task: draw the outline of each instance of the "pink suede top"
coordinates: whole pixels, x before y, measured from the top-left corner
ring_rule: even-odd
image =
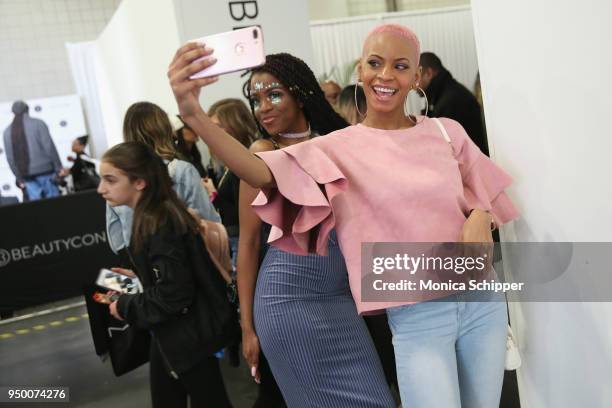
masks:
[[[498,226],[515,218],[519,214],[503,190],[512,183],[511,178],[482,153],[458,123],[449,119],[440,119],[451,139],[449,145],[432,119],[418,118],[424,122],[409,129],[385,130],[356,125],[279,150],[258,153],[274,175],[277,187],[262,190],[252,205],[262,220],[272,225],[269,242],[283,250],[298,254],[306,254],[310,251],[326,255],[329,232],[335,228],[347,266],[352,294],[360,313],[401,305],[409,302],[361,302],[361,242],[457,242],[469,212],[476,208],[491,211]]]

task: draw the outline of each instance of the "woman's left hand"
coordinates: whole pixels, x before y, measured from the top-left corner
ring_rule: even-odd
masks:
[[[493,258],[493,241],[491,228],[492,218],[491,214],[482,210],[474,209],[465,222],[462,231],[460,242],[472,244],[463,246],[463,256],[474,259],[482,257],[486,258],[486,271],[489,271],[492,266]]]
[[[460,242],[481,243],[489,243],[493,242],[491,227],[492,218],[491,214],[483,210],[475,209],[471,213],[465,222],[462,231]]]
[[[122,321],[124,320],[120,315],[117,308],[117,301],[113,301],[109,306],[109,310],[111,315],[116,319]]]

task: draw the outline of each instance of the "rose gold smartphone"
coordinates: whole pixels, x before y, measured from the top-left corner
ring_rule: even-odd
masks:
[[[247,69],[259,66],[265,63],[265,54],[263,46],[263,38],[261,29],[255,26],[245,28],[217,34],[193,40],[191,41],[201,43],[214,49],[213,56],[218,60],[215,64],[191,76],[190,79],[194,79],[214,76]],[[207,56],[194,61],[195,62],[211,57]]]

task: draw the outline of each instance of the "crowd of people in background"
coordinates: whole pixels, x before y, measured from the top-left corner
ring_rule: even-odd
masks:
[[[5,129],[3,134],[9,166],[15,177],[15,184],[22,190],[23,202],[53,197],[68,193],[95,189],[99,182],[99,161],[88,154],[89,135],[76,137],[71,145],[73,155],[66,157],[73,165],[69,168],[63,167],[47,125],[42,120],[30,117],[28,105],[22,101],[15,101],[12,107],[14,118],[10,126]],[[419,60],[424,74],[420,85],[428,99],[428,109],[422,109],[430,117],[447,117],[459,121],[482,151],[488,155],[488,146],[484,124],[479,78],[476,78],[473,92],[453,78],[451,73],[445,68],[438,56],[431,52],[423,52]],[[197,145],[199,139],[177,114],[169,119],[174,131],[174,141],[177,151],[195,167],[203,180],[209,194],[214,194],[216,186],[226,169],[214,156],[203,155]],[[332,79],[319,82],[328,103],[351,125],[359,123],[363,120],[366,107],[364,89],[358,84],[348,84],[343,88]],[[232,119],[248,126],[240,140],[252,142],[259,136],[254,123],[249,123],[241,106],[245,104],[238,99],[230,98],[210,106],[211,114],[219,107],[225,105],[225,112],[236,112]]]

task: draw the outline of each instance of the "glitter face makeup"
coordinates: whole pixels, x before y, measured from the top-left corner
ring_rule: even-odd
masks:
[[[280,83],[276,82],[265,83],[260,81],[256,81],[250,90],[251,98],[253,102],[254,111],[258,111],[261,107],[261,95],[263,92],[265,98],[270,104],[275,105],[280,105],[283,101],[283,93],[279,91],[275,91],[275,89],[283,90],[283,87]]]
[[[283,99],[283,95],[279,92],[270,92],[265,98],[273,105],[278,105],[282,103]],[[254,110],[259,110],[261,106],[261,103],[259,98],[253,98],[253,102]]]
[[[277,82],[266,83],[259,81],[258,81],[254,83],[253,88],[250,89],[250,92],[253,93],[264,90],[272,88],[281,87],[281,86],[282,85]]]

